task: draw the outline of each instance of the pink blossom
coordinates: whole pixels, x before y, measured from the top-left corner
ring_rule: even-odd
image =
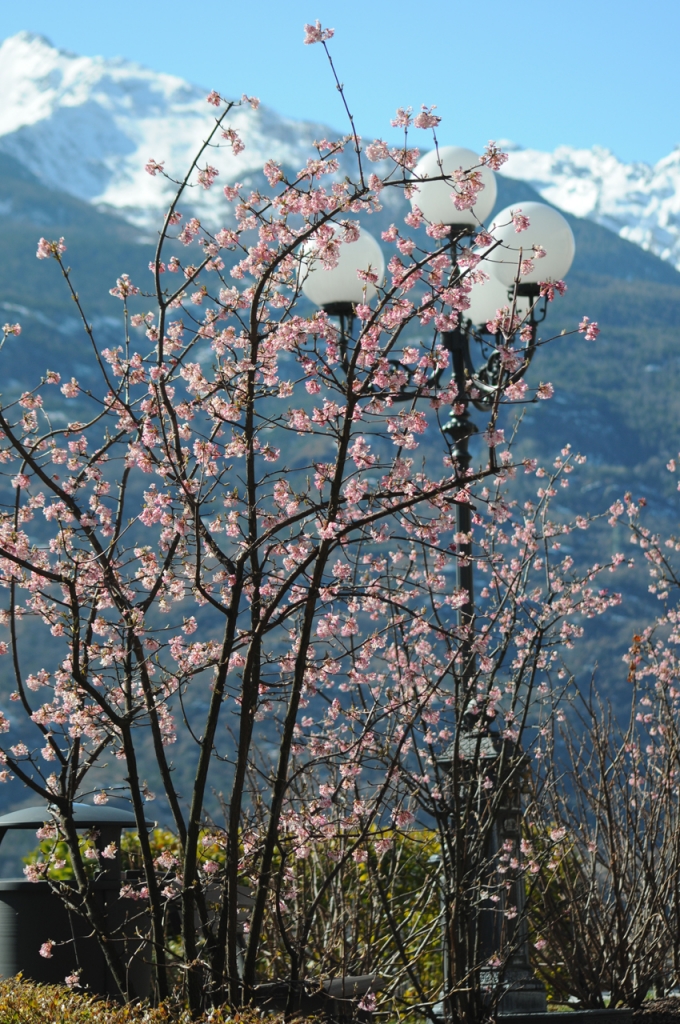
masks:
[[[506,306],[496,310],[496,317],[489,321],[486,326],[491,335],[501,333],[507,338],[511,337],[520,327],[522,320],[516,313],[512,314],[510,307]],[[510,355],[509,349],[503,349],[501,353],[501,359],[506,366],[503,353],[504,352]],[[519,359],[516,353],[511,354]],[[508,365],[506,368],[511,369]]]
[[[105,859],[113,860],[116,859],[117,853],[117,845],[113,842],[104,847],[100,855]]]
[[[497,429],[489,428],[482,435],[490,449],[504,442],[504,429]]]
[[[264,165],[263,171],[270,185],[273,186],[284,179],[284,175],[279,165],[274,160],[270,159]]]
[[[365,270],[360,269],[356,271],[358,279],[368,283],[374,284],[374,285],[378,283],[378,275],[373,271],[369,269]]]
[[[456,609],[463,607],[469,600],[469,591],[462,587],[456,587],[450,595],[447,595],[445,601],[451,608]]]
[[[372,992],[367,992],[358,1004],[359,1009],[368,1013],[373,1014],[377,1007],[377,1002],[376,995]]]
[[[200,230],[200,221],[196,218],[191,218],[185,225],[181,232],[177,236],[179,241],[188,246],[198,234]]]
[[[389,149],[387,145],[383,140],[377,139],[367,145],[365,149],[365,153],[368,159],[373,162],[377,162],[386,159],[389,155]]]
[[[516,211],[512,211],[511,217],[516,233],[520,233],[526,230],[530,227],[530,219],[526,216],[522,214],[521,208]]]
[[[590,322],[588,317],[584,316],[578,328],[579,332],[585,334],[586,340],[593,341],[595,340],[600,332],[597,322]]]
[[[460,251],[457,262],[459,267],[473,269],[478,265],[482,258],[481,254],[472,250],[468,247],[463,246]]]
[[[316,633],[322,639],[326,639],[337,634],[340,627],[340,616],[332,613],[322,617],[317,624]]]
[[[299,433],[309,432],[311,429],[311,422],[309,417],[305,411],[301,409],[294,409],[290,411],[289,420],[291,427]]]
[[[108,803],[108,795],[103,791],[102,791],[94,795],[93,800],[94,804],[99,805],[104,805]]]
[[[504,393],[507,398],[512,401],[521,401],[524,397],[527,390],[527,384],[522,378],[520,380],[512,383],[507,386]]]
[[[474,239],[474,244],[481,248],[485,248],[493,244],[494,238],[489,232],[482,228],[477,234]]]
[[[3,332],[5,336],[13,335],[17,336],[21,334],[21,324],[19,323],[12,324],[6,323],[3,327]]]
[[[319,20],[317,19],[314,25],[309,24],[305,24],[304,29],[305,33],[304,42],[307,45],[328,41],[334,36],[335,29],[323,29]]]
[[[541,383],[538,388],[536,393],[536,397],[540,400],[546,400],[551,398],[554,393],[554,389],[552,383],[546,382],[548,383]]]
[[[153,176],[159,173],[162,173],[164,169],[164,164],[156,162],[153,158],[150,158],[145,167],[146,172]]]
[[[222,133],[222,138],[229,142],[234,155],[240,154],[245,148],[245,144],[236,131],[232,128],[227,128]]]
[[[71,974],[67,975],[64,980],[65,984],[70,988],[81,988],[80,977],[79,970]]]
[[[75,378],[71,378],[71,381],[62,385],[60,389],[63,394],[68,398],[76,398],[78,395],[80,390],[78,382]]]
[[[52,950],[55,944],[54,940],[48,940],[42,944],[39,950],[39,955],[44,958],[52,958],[53,955]]]
[[[425,129],[432,127],[436,127],[441,121],[441,119],[438,115],[434,115],[433,112],[436,108],[436,105],[429,108],[424,105],[422,105],[420,113],[414,118],[413,123],[416,128]]]
[[[482,163],[488,165],[493,171],[498,171],[508,159],[508,154],[501,151],[494,140],[490,140],[485,148],[484,153],[480,159]]]
[[[53,824],[48,824],[40,827],[36,832],[36,836],[40,841],[48,839],[57,839],[57,827]]]
[[[130,296],[139,294],[139,288],[133,285],[128,274],[123,274],[117,280],[115,287],[109,290],[109,293],[113,296],[123,300]]]
[[[554,281],[549,281],[539,282],[540,296],[548,298],[548,301],[553,302],[556,291],[561,297],[565,294],[567,287],[563,280],[552,282]]]
[[[451,230],[449,224],[429,224],[426,229],[426,233],[431,237],[435,239],[441,239],[445,238],[449,235]]]
[[[59,258],[62,253],[66,251],[66,247],[63,236],[57,241],[49,241],[41,237],[38,244],[36,255],[38,259],[44,259],[52,257]]]
[[[364,436],[358,436],[353,444],[348,451],[349,456],[353,459],[358,469],[367,469],[375,463],[376,459],[375,455],[370,454],[370,447],[366,442]]]
[[[219,93],[214,90],[207,95],[206,101],[210,104],[216,107],[220,106],[222,99]]]
[[[416,165],[420,157],[420,150],[416,148],[411,149],[405,148],[392,148],[390,151],[391,158],[400,166],[408,170],[412,170]]]
[[[197,177],[199,182],[205,190],[210,189],[219,174],[218,169],[210,165],[206,165],[204,169],[199,170]]]
[[[398,108],[394,119],[390,122],[392,127],[401,127],[408,128],[412,123],[411,115],[412,111],[412,107],[408,107],[404,108]]]

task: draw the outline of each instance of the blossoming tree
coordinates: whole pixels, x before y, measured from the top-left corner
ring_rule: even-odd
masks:
[[[248,1002],[268,979],[266,952],[276,945],[275,969],[294,993],[309,979],[389,970],[384,997],[410,1000],[433,1018],[441,984],[424,967],[439,944],[441,873],[445,916],[466,926],[449,929],[448,1001],[462,1018],[475,1019],[485,998],[481,971],[488,964],[468,923],[475,919],[482,881],[506,923],[518,915],[508,895],[507,863],[521,871],[532,850],[501,851],[504,863],[485,864],[486,837],[503,798],[504,780],[520,772],[519,744],[539,702],[551,704],[562,649],[618,597],[596,587],[595,576],[621,559],[580,572],[559,551],[561,535],[581,525],[552,520],[549,501],[580,459],[566,447],[550,470],[516,460],[503,435],[506,407],[550,397],[551,385],[528,386],[523,377],[535,327],[508,302],[490,326],[501,363],[479,467],[463,470],[439,421],[468,402],[451,378],[442,334],[456,329],[493,253],[493,228],[479,228],[476,252],[414,210],[382,235],[390,254],[386,280],[369,265],[360,272],[365,300],[356,304],[354,338],[343,337],[329,312],[311,309],[300,289],[311,262],[324,274],[360,236],[359,222],[379,211],[387,189],[418,199],[410,130],[437,131],[432,110],[397,115],[406,132],[403,147],[362,143],[357,134],[318,143],[316,152],[295,176],[269,159],[264,167],[268,191],[223,186],[230,211],[221,227],[191,217],[191,189],[215,187],[218,171],[207,161],[216,144],[244,147],[229,121],[236,104],[212,92],[213,124],[166,214],[152,263],[150,297],[123,273],[112,292],[122,306],[121,343],[103,348],[90,326],[65,261],[65,242],[40,239],[37,258],[54,261],[78,307],[100,386],[88,389],[50,369],[17,402],[0,406],[5,503],[0,524],[0,561],[17,715],[2,720],[4,780],[18,779],[54,808],[53,835],[66,838],[76,881],[63,895],[89,921],[122,993],[135,995],[96,901],[73,819],[73,802],[90,792],[98,803],[111,798],[111,758],[122,761],[126,791],[138,823],[143,879],[125,888],[148,907],[148,938],[160,1000],[181,976],[188,1004]],[[444,861],[421,864],[418,892],[405,899],[384,883],[418,829],[428,829]],[[348,943],[342,881],[353,873],[374,899],[371,923],[348,957],[331,942]],[[155,855],[144,823],[150,758],[177,843],[176,853]],[[504,155],[491,143],[478,163],[450,179],[452,203],[469,210],[481,189],[480,166],[500,167]],[[462,783],[479,775],[481,740],[493,722],[507,742],[507,767],[475,788]],[[471,596],[450,583],[458,559],[473,561],[484,582],[474,615],[461,622],[458,610]],[[43,633],[41,670],[25,672],[21,622],[31,616]],[[178,785],[171,751],[177,735],[195,750],[189,787]],[[520,507],[511,493],[516,473],[540,476],[538,493]],[[473,502],[473,537],[456,531],[456,508]],[[355,154],[355,178],[338,179],[338,158],[346,147]],[[78,418],[59,426],[60,394],[77,408]],[[326,44],[331,32],[308,25],[306,42]],[[30,722],[31,738],[15,742],[21,718]],[[242,926],[242,888],[250,889],[248,921]],[[31,875],[50,877],[50,855]],[[547,280],[542,291],[550,297],[564,285]],[[267,749],[258,751],[257,728],[268,735]],[[149,174],[165,174],[163,163],[151,160]]]

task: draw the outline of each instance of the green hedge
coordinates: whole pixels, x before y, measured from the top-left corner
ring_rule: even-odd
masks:
[[[78,992],[63,986],[41,985],[26,981],[19,976],[0,982],[0,1024],[202,1024],[263,1024],[263,1015],[256,1011],[241,1011],[233,1013],[226,1008],[209,1011],[201,1017],[192,1019],[186,1010],[168,1005],[164,1005],[151,1009],[143,1005],[120,1006]],[[279,1024],[283,1016],[266,1015],[267,1024]]]

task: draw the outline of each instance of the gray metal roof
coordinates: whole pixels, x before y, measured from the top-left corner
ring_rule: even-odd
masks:
[[[73,810],[74,825],[78,828],[84,828],[111,825],[117,825],[123,828],[136,828],[135,816],[131,811],[105,805],[93,805],[82,803],[73,803]],[[53,819],[53,813],[49,806],[42,805],[23,808],[0,817],[0,829],[21,829],[38,828]],[[147,827],[153,827],[153,823],[146,822]]]

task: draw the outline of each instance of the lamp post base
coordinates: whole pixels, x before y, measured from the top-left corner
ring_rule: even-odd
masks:
[[[500,983],[501,994],[498,1004],[498,1016],[509,1014],[530,1014],[547,1012],[547,1002],[545,986],[534,976],[530,966],[507,966]],[[488,971],[489,975],[496,974],[496,978],[489,977],[488,981],[482,976],[483,981],[495,988],[498,983],[497,972]]]
[[[499,977],[499,972],[491,968],[481,972],[481,986],[490,993],[501,992],[496,1011],[499,1017],[511,1016],[513,1021],[521,1016],[547,1013],[547,1002],[545,986],[533,974],[530,967],[523,965],[510,965],[504,969],[502,981]],[[452,1018],[446,1007],[445,1000],[443,999],[433,1007],[437,1019],[443,1024],[450,1024]]]

